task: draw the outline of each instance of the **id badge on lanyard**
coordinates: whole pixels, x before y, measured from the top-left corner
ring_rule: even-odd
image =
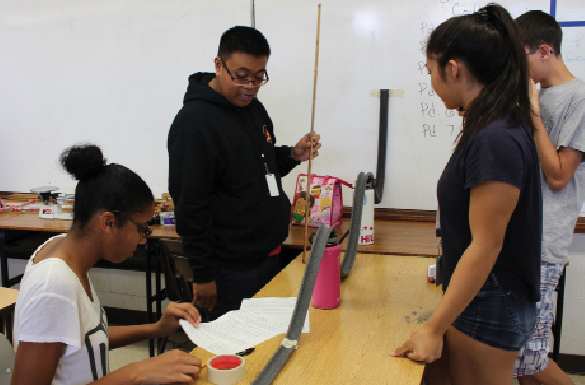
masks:
[[[264,163],[265,169],[265,177],[267,184],[268,190],[271,196],[279,196],[279,192],[277,182],[275,177],[274,174],[270,173],[269,169],[264,157],[264,154],[262,154],[262,158]]]

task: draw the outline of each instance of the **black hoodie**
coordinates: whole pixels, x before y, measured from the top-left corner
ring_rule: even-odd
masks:
[[[224,97],[207,85],[216,75],[212,73],[197,73],[189,76],[189,85],[184,97],[184,104],[171,125],[168,138],[169,164],[169,191],[174,201],[176,230],[183,239],[184,253],[194,271],[194,283],[204,283],[214,280],[213,265],[217,264],[236,269],[249,269],[258,265],[269,253],[283,242],[288,236],[290,217],[290,201],[282,189],[281,177],[286,175],[299,163],[290,157],[291,147],[276,147],[272,122],[261,102],[255,97],[247,107],[236,107]],[[271,196],[268,191],[264,162],[277,181],[279,196]]]

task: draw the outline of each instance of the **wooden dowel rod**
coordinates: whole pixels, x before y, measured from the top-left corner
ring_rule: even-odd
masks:
[[[321,3],[318,6],[318,16],[316,38],[316,47],[315,58],[314,75],[313,98],[312,106],[310,138],[310,150],[308,164],[306,187],[306,197],[305,220],[304,243],[302,262],[306,263],[307,240],[308,224],[310,216],[310,191],[311,173],[313,150],[314,126],[316,92],[318,73],[319,46],[320,26]]]

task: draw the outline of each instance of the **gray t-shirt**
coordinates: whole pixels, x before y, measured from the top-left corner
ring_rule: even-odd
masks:
[[[565,189],[558,191],[551,191],[542,172],[541,179],[543,198],[543,237],[542,260],[553,263],[566,264],[568,260],[568,249],[571,244],[574,228],[582,206],[585,196],[585,157]],[[563,147],[569,147],[585,153],[585,82],[579,79],[574,79],[569,82],[558,86],[547,88],[541,88],[539,100],[542,121],[549,135],[550,140],[557,150]]]

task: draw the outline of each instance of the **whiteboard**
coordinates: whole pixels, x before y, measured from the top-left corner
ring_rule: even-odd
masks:
[[[432,29],[451,16],[473,12],[488,3],[446,0],[397,1],[309,0],[256,0],[256,27],[263,31],[273,46],[273,53],[269,62],[270,83],[262,90],[260,96],[275,122],[277,139],[292,142],[310,127],[318,3],[322,3],[315,127],[320,134],[323,147],[320,156],[313,164],[313,173],[334,175],[352,182],[360,171],[375,172],[379,117],[379,99],[370,96],[371,91],[384,88],[404,90],[404,98],[390,98],[387,170],[383,202],[375,207],[410,209],[436,209],[436,183],[452,152],[457,135],[461,128],[461,118],[452,111],[445,110],[444,105],[431,89],[430,78],[425,69],[425,43]],[[567,63],[572,73],[585,79],[585,72],[582,62],[585,56],[585,28],[565,28],[565,54],[572,59]],[[550,0],[499,1],[515,17],[531,9],[550,10]],[[580,9],[579,0],[558,0],[557,10]],[[287,191],[294,191],[294,177],[283,181]],[[344,194],[344,205],[351,205],[351,194]],[[297,168],[294,172],[307,172]]]
[[[109,161],[127,166],[143,177],[157,197],[168,190],[168,158],[166,143],[169,127],[181,106],[189,74],[200,71],[212,71],[221,33],[233,25],[250,25],[250,0],[54,0],[46,1],[24,0],[1,0],[0,5],[0,91],[0,122],[2,135],[0,191],[26,191],[41,185],[56,185],[65,190],[74,190],[75,182],[58,166],[57,159],[62,150],[74,143],[91,142],[99,144]]]
[[[0,190],[25,191],[37,186],[50,184],[72,188],[75,184],[56,164],[59,153],[68,145],[85,140],[99,144],[110,161],[126,165],[142,175],[157,197],[168,190],[168,161],[166,142],[169,126],[181,106],[189,74],[200,71],[211,71],[221,33],[233,25],[250,25],[250,0],[102,0],[1,1],[0,6],[0,120],[3,147],[0,153]],[[268,38],[272,51],[268,66],[270,81],[258,94],[273,120],[278,144],[292,144],[310,130],[318,2],[322,4],[319,68],[314,126],[324,146],[313,164],[313,173],[335,175],[352,183],[360,171],[375,172],[379,117],[379,98],[370,96],[372,90],[384,88],[404,90],[404,98],[390,98],[387,173],[383,202],[376,207],[410,209],[436,209],[436,183],[451,153],[462,119],[446,109],[430,87],[430,77],[424,68],[424,44],[433,28],[453,15],[475,11],[487,3],[449,0],[424,0],[407,2],[394,0],[255,0],[255,24]],[[563,56],[573,74],[585,79],[585,27],[564,28]],[[550,0],[514,1],[500,1],[516,17],[530,9],[550,10]],[[582,14],[581,0],[557,0],[558,18]],[[286,193],[292,197],[297,174],[307,172],[304,163],[282,180]],[[344,205],[351,205],[351,192],[345,188]]]

